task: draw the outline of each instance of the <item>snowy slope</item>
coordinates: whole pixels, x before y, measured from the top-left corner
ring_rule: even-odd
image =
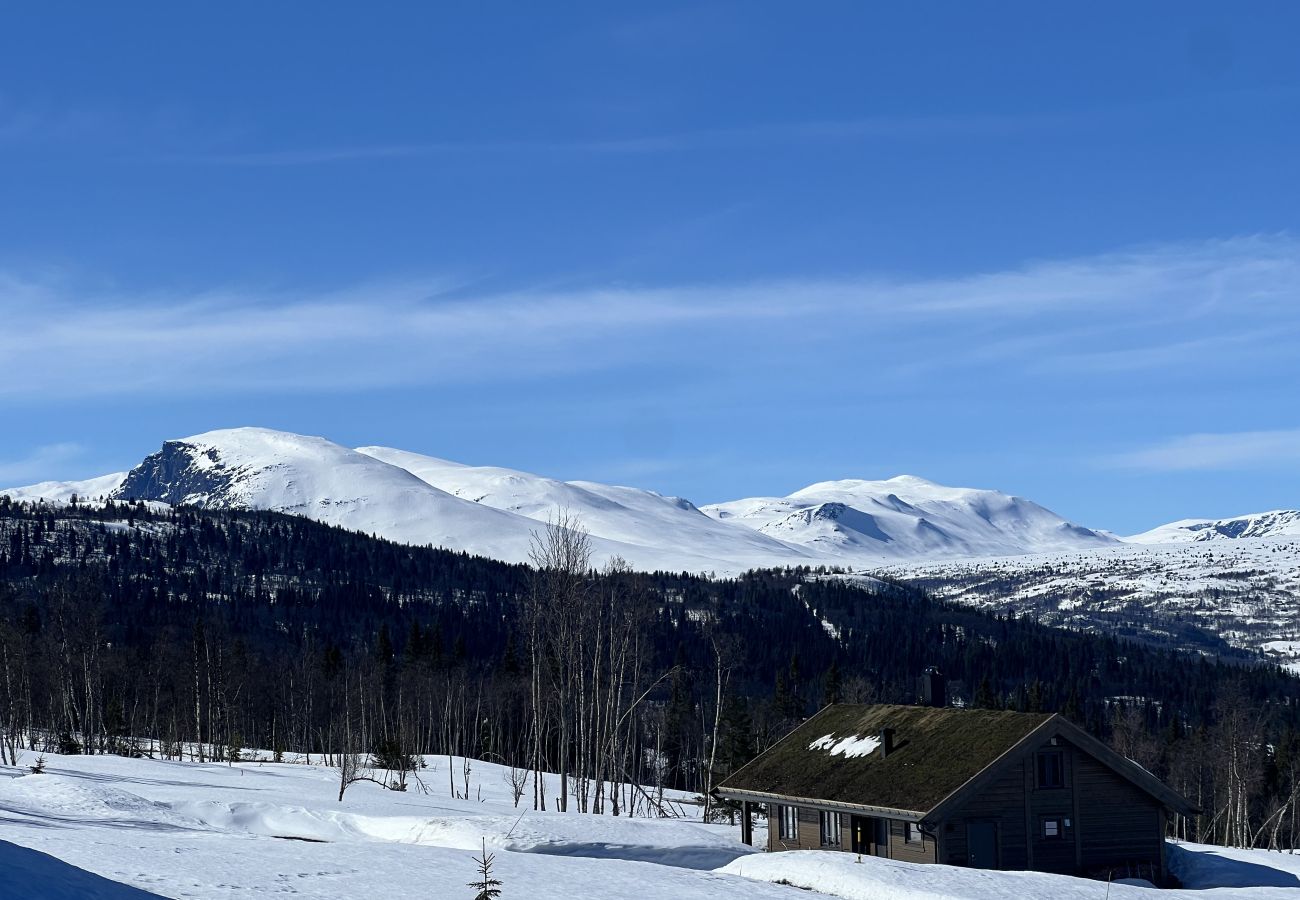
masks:
[[[534,533],[543,529],[547,515],[529,516],[444,491],[404,468],[326,440],[260,428],[239,428],[212,432],[169,442],[128,473],[114,496],[119,499],[143,499],[210,508],[262,509],[300,515],[330,524],[411,544],[429,544],[512,562],[527,562]],[[648,522],[644,528],[622,528],[606,534],[583,519],[591,533],[594,562],[598,565],[616,555],[641,568],[709,570],[722,565],[742,570],[759,561],[771,565],[786,553],[762,553],[738,529],[734,548],[716,540],[707,556],[670,530]]]
[[[79,481],[48,481],[20,488],[0,489],[0,496],[8,496],[15,501],[29,501],[44,500],[48,502],[69,502],[73,496],[83,499],[95,499],[109,496],[119,488],[127,473],[122,472]]]
[[[1166,524],[1146,532],[1124,538],[1127,542],[1143,544],[1160,544],[1250,538],[1285,537],[1300,537],[1300,510],[1276,510],[1264,513],[1252,514],[1222,519],[1186,519]]]
[[[620,555],[636,568],[735,573],[751,568],[801,564],[843,566],[901,560],[923,560],[1081,550],[1114,545],[1117,539],[1068,522],[1035,503],[995,491],[946,487],[907,475],[883,481],[853,480],[822,482],[781,498],[754,498],[698,508],[688,500],[639,489],[581,481],[563,481],[505,468],[467,465],[391,448],[369,447],[353,450],[323,439],[258,428],[238,428],[170,441],[127,474],[78,483],[49,483],[5,492],[23,499],[67,500],[72,494],[98,496],[118,485],[114,497],[223,508],[267,509],[295,514],[411,544],[431,544],[509,561],[527,561],[532,534],[562,509],[576,515],[592,536],[596,565]]]
[[[448,770],[461,780],[462,758],[428,757],[420,785],[400,794],[367,782],[354,784],[339,802],[337,770],[298,763],[209,763],[47,754],[46,775],[0,765],[0,815],[7,844],[0,843],[0,898],[76,897],[135,898],[139,888],[160,896],[215,900],[233,897],[275,896],[344,900],[381,894],[387,900],[470,897],[475,859],[484,843],[496,858],[492,874],[503,882],[502,900],[795,900],[823,896],[855,900],[1023,900],[1029,898],[1139,900],[1156,894],[1149,889],[1042,873],[985,871],[816,851],[761,853],[739,844],[739,826],[702,825],[694,808],[682,805],[683,818],[669,819],[532,811],[527,798],[515,808],[500,765],[470,760],[468,799],[450,796]],[[1173,843],[1169,861],[1187,889],[1157,893],[1178,900],[1281,900],[1300,891],[1300,856]],[[552,797],[559,779],[545,776]]]
[[[1072,524],[1037,504],[995,491],[947,487],[913,476],[900,476],[883,481],[845,480],[817,483],[784,497],[747,499],[703,507],[703,511],[719,520],[747,525],[763,534],[847,560],[953,557],[1019,554],[1102,547],[1115,543],[1113,538]]]
[[[1144,898],[1257,898],[1261,900],[1279,900],[1300,894],[1300,857],[1290,853],[1225,849],[1202,844],[1169,844],[1170,864],[1186,888],[1179,890],[1155,890],[1149,882],[1117,880],[1110,883],[1030,871],[994,871],[912,863],[820,851],[791,851],[743,856],[718,871],[766,882],[784,884],[848,900],[986,900],[993,898],[1051,898],[1055,900],[1140,900]]]
[[[316,765],[243,763],[231,765],[98,756],[63,757],[48,753],[46,775],[0,766],[0,815],[6,841],[46,853],[81,869],[163,896],[214,900],[235,897],[285,896],[318,900],[465,898],[483,840],[495,856],[494,875],[504,882],[502,900],[570,900],[599,897],[632,900],[717,900],[721,897],[792,900],[790,888],[759,884],[709,871],[751,851],[736,841],[737,830],[684,820],[534,811],[513,805],[502,766],[472,760],[468,800],[449,796],[449,766],[460,785],[463,760],[429,756],[419,784],[400,794],[369,783],[353,784],[339,803],[337,770]],[[0,869],[0,898],[10,898],[8,872]],[[546,788],[553,798],[559,779],[550,775]],[[60,894],[21,893],[23,900]]]
[[[1217,652],[1215,641],[1221,639],[1229,645],[1300,669],[1300,538],[1279,537],[1163,544],[1118,543],[1094,550],[952,560],[902,561],[871,569],[925,588],[936,596],[1007,613],[1029,614],[1043,623],[1127,635],[1144,640],[1158,640],[1193,650]]]
[[[0,885],[0,897],[25,898],[39,898],[47,900],[156,900],[159,895],[92,874],[49,855],[0,840],[0,870],[3,874],[3,881]]]
[[[683,549],[722,561],[788,563],[813,559],[814,555],[804,548],[707,516],[687,500],[640,489],[582,481],[566,482],[505,468],[470,466],[392,448],[364,447],[357,451],[402,468],[449,494],[544,523],[561,508],[579,517],[586,529],[603,538],[660,550],[667,557],[680,554]]]
[[[144,499],[211,508],[262,509],[300,515],[356,531],[378,534],[402,542],[471,550],[514,562],[526,558],[530,531],[523,520],[451,496],[428,485],[407,472],[326,440],[257,428],[240,428],[207,433],[168,442],[128,473],[115,495],[119,499]]]

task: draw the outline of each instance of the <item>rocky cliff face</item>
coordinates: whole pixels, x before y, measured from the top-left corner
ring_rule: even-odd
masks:
[[[203,507],[241,507],[235,487],[241,476],[239,469],[225,466],[215,448],[205,448],[178,440],[166,441],[161,450],[147,457],[127,475],[114,495],[114,499],[159,501],[174,505],[191,505]]]

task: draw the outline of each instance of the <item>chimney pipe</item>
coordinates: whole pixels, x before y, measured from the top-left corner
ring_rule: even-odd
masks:
[[[925,669],[919,680],[919,695],[920,705],[930,707],[941,708],[947,706],[946,680],[937,667],[931,666]]]
[[[880,747],[882,760],[894,751],[894,739],[895,729],[886,727],[882,729],[880,733]]]

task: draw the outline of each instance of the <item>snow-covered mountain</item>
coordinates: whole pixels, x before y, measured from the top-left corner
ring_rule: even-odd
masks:
[[[748,499],[699,508],[689,501],[644,490],[582,481],[567,482],[506,468],[470,466],[392,448],[366,447],[354,450],[324,439],[257,428],[238,428],[169,441],[129,472],[84,482],[51,483],[1,492],[19,498],[66,502],[72,494],[223,508],[265,509],[291,513],[407,543],[436,545],[511,561],[527,561],[532,535],[561,509],[577,515],[590,532],[597,564],[619,555],[637,568],[729,572],[774,565],[870,566],[886,562],[1082,550],[1113,545],[1116,539],[1071,523],[1030,501],[993,491],[945,487],[909,475],[882,481],[847,480],[817,483],[785,497]]]
[[[506,468],[470,466],[396,449],[380,447],[362,447],[358,452],[400,467],[438,489],[467,500],[524,517],[536,523],[544,523],[562,509],[578,517],[591,534],[626,544],[659,547],[668,558],[688,549],[691,555],[732,562],[771,560],[774,564],[822,560],[806,549],[711,518],[684,498],[664,496],[653,491],[582,481],[567,482]]]
[[[1032,617],[1047,624],[1109,633],[1217,654],[1225,644],[1289,666],[1300,675],[1300,537],[1268,536],[1205,543],[1197,541],[1157,544],[1118,543],[1094,550],[957,560],[904,561],[874,570],[914,584],[942,598]]]
[[[43,500],[50,502],[67,503],[74,497],[93,500],[110,496],[119,488],[128,473],[120,472],[112,474],[78,481],[47,481],[24,487],[0,490],[0,495],[8,496],[17,501],[25,502]]]
[[[1143,544],[1161,544],[1248,538],[1300,537],[1300,510],[1277,510],[1222,519],[1186,519],[1170,523],[1142,533],[1124,538],[1127,542]]]
[[[704,506],[645,490],[583,481],[565,481],[505,468],[468,465],[385,447],[348,448],[324,439],[258,428],[238,428],[171,440],[128,472],[83,481],[49,482],[0,492],[20,500],[65,503],[72,498],[140,499],[175,505],[280,511],[410,544],[429,544],[514,562],[528,561],[533,536],[561,509],[576,515],[591,534],[595,565],[619,555],[637,569],[737,573],[749,568],[794,565],[837,567],[858,573],[881,572],[912,581],[946,597],[1002,610],[1031,611],[1045,621],[1124,633],[1141,607],[1142,637],[1212,651],[1217,641],[1300,665],[1296,561],[1300,556],[1300,513],[1287,510],[1223,520],[1185,520],[1125,539],[1072,524],[1034,502],[995,491],[947,487],[915,477],[819,482],[783,497],[760,497]]]
[[[168,442],[124,476],[112,499],[140,499],[209,508],[263,509],[305,516],[326,523],[411,544],[428,544],[514,562],[527,561],[533,536],[547,516],[532,517],[445,491],[404,468],[381,459],[377,452],[363,453],[326,440],[260,428],[241,428],[211,432]],[[592,528],[592,545],[598,563],[618,555],[642,569],[664,566],[705,571],[723,564],[739,566],[742,560],[702,555],[679,543],[663,544],[663,529],[643,529],[640,542],[624,540],[628,533],[604,534]]]
[[[119,499],[142,499],[209,508],[264,509],[300,515],[352,530],[385,536],[408,544],[430,543],[511,560],[522,560],[527,554],[528,532],[513,518],[437,490],[406,471],[318,437],[308,437],[258,428],[242,428],[212,432],[167,442],[128,473],[112,497]]]
[[[882,481],[846,480],[817,483],[784,497],[740,500],[703,507],[704,512],[720,520],[744,525],[765,535],[840,557],[870,556],[903,559],[1036,553],[1106,546],[1116,543],[1115,539],[1069,522],[1033,502],[996,491],[947,487],[913,476],[900,476]]]

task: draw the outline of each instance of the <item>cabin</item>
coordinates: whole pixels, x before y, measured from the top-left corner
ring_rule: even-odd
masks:
[[[829,705],[719,785],[718,795],[742,803],[742,839],[752,844],[751,814],[757,803],[768,806],[768,851],[796,849],[839,851],[908,861],[1007,870],[1032,870],[1099,877],[1142,877],[1161,885],[1168,883],[1164,840],[1168,814],[1193,815],[1196,808],[1154,776],[1058,715],[948,708],[937,705]]]

